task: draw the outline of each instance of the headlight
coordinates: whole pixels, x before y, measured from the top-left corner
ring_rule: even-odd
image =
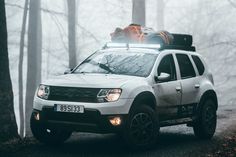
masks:
[[[37,96],[43,99],[48,99],[49,93],[50,93],[49,86],[44,85],[40,85],[38,89]]]
[[[98,102],[113,102],[118,100],[121,94],[122,90],[120,89],[101,89],[98,94],[97,97]]]

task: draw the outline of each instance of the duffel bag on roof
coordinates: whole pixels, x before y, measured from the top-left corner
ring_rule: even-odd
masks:
[[[172,34],[174,38],[173,43],[171,44],[175,45],[190,46],[192,46],[192,40],[193,42],[192,35],[184,34]]]
[[[173,43],[173,39],[174,39],[173,35],[167,31],[159,31],[157,32],[151,33],[146,36],[145,39],[145,43],[157,44],[164,45],[171,45]]]
[[[113,42],[132,43],[144,43],[149,44],[147,43],[154,44],[160,44],[161,46],[166,45],[191,46],[192,44],[192,37],[191,35],[183,34],[173,34],[163,30],[164,31],[155,31],[151,28],[145,27],[140,26],[142,25],[134,24],[130,24],[130,25],[124,28],[125,29],[120,28],[116,28],[114,32],[112,33],[111,34],[111,41]]]

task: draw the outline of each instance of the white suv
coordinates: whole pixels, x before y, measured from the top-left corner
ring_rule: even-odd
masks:
[[[217,118],[216,113],[218,106],[217,97],[214,87],[213,78],[201,56],[195,52],[195,48],[191,46],[168,46],[160,47],[160,45],[148,44],[122,44],[109,43],[103,49],[96,52],[89,57],[79,65],[66,74],[47,81],[41,84],[36,92],[31,120],[31,127],[33,135],[40,141],[46,143],[61,143],[68,139],[73,131],[101,133],[117,133],[121,134],[129,145],[138,148],[146,148],[152,146],[157,140],[160,127],[181,124],[186,124],[193,127],[195,135],[201,138],[211,139],[215,131]]]

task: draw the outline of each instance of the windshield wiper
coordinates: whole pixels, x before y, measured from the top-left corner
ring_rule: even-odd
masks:
[[[115,72],[110,69],[107,65],[93,61],[94,60],[90,60],[90,61],[87,62],[87,61],[83,63],[82,64],[86,63],[94,65],[97,65],[102,69],[108,72],[109,73],[110,73],[114,74]],[[82,72],[78,71],[80,72],[73,72],[76,73],[82,73],[82,74],[86,73],[90,73],[92,72],[80,71]]]
[[[113,72],[109,67],[104,64],[99,63],[99,67],[109,72],[110,73],[114,74],[114,70]]]

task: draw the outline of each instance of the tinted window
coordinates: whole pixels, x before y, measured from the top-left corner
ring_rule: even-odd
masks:
[[[193,60],[197,68],[200,75],[202,75],[204,73],[205,69],[203,64],[200,58],[197,56],[192,55]]]
[[[123,50],[125,51],[101,51],[97,52],[85,60],[74,72],[75,73],[97,73],[108,74],[127,75],[138,76],[145,77],[149,75],[152,69],[157,57],[157,54],[146,53],[131,51],[127,51]]]
[[[170,53],[170,55],[168,55],[164,57],[163,58],[160,63],[158,67],[158,76],[162,73],[167,73],[171,75],[171,80],[176,80],[176,71],[174,62],[173,57]]]
[[[183,79],[193,77],[197,76],[196,75],[192,64],[188,56],[189,55],[181,54],[176,54],[176,55],[178,62],[180,70],[182,80]]]

